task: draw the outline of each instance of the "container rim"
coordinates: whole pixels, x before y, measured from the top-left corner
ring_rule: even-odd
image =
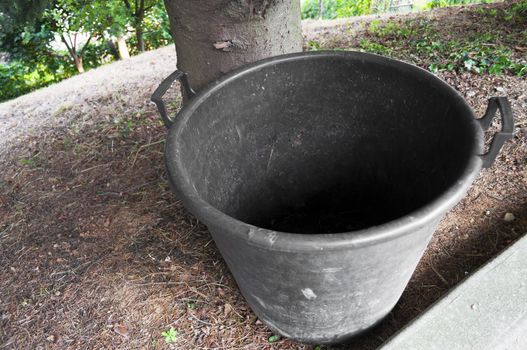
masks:
[[[423,226],[437,221],[463,197],[479,173],[482,166],[481,154],[483,147],[483,131],[476,121],[474,113],[460,94],[444,81],[422,68],[397,60],[373,54],[353,51],[317,51],[287,54],[268,58],[246,65],[234,70],[208,85],[194,96],[191,101],[179,111],[174,123],[168,132],[165,148],[165,160],[169,181],[174,191],[188,210],[211,229],[221,229],[222,234],[235,235],[252,245],[271,250],[295,252],[331,249],[343,249],[351,247],[365,246],[391,240],[410,233]],[[465,110],[467,118],[471,118],[474,130],[473,152],[459,178],[440,195],[420,208],[401,217],[382,224],[358,230],[338,233],[305,234],[277,231],[258,227],[241,221],[222,212],[203,199],[189,180],[187,173],[176,150],[179,137],[197,108],[211,95],[216,91],[247,74],[277,63],[310,59],[334,58],[337,57],[365,61],[391,66],[398,69],[404,74],[417,75],[443,89],[452,97],[452,103]]]

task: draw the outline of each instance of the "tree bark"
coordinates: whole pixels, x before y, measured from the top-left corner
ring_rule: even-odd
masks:
[[[85,71],[83,65],[82,53],[90,41],[92,37],[92,36],[89,37],[83,48],[80,52],[80,54],[77,54],[76,45],[76,39],[72,41],[68,34],[68,36],[70,43],[67,41],[65,36],[61,32],[60,37],[62,41],[65,45],[71,58],[73,59],[75,67],[76,67],[79,73],[84,73]]]
[[[114,58],[115,60],[119,60],[120,58],[119,51],[118,51],[115,43],[110,39],[108,39],[107,41],[106,39],[106,44],[110,53]]]
[[[130,58],[129,51],[124,36],[118,36],[117,39],[117,45],[119,53],[120,58],[122,59],[126,59]]]
[[[170,21],[172,36],[176,45],[178,69],[188,73],[191,86],[196,90],[200,90],[208,83],[225,73],[241,65],[276,55],[302,51],[302,38],[300,22],[300,0],[164,0]]]
[[[142,52],[146,51],[145,50],[145,43],[143,37],[143,26],[141,22],[139,22],[139,23],[135,25],[135,35],[137,39],[137,51]]]
[[[145,51],[144,44],[143,32],[142,21],[144,19],[140,18],[136,18],[137,22],[135,27],[137,42],[137,48],[139,52],[143,52]]]
[[[82,56],[75,55],[73,58],[75,66],[80,74],[85,72],[83,65],[83,60]]]

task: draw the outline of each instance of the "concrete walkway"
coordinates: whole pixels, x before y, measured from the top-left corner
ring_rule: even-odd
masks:
[[[489,350],[504,349],[527,349],[527,235],[518,241],[451,291],[443,298],[382,346],[381,350],[421,350],[446,349],[450,350],[461,349]]]

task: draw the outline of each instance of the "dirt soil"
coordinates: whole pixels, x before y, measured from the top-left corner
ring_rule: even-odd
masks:
[[[188,213],[169,189],[163,163],[163,145],[166,132],[148,99],[157,83],[175,67],[174,53],[169,47],[107,66],[0,105],[0,125],[10,125],[11,133],[0,127],[3,141],[0,162],[0,349],[310,349],[314,347],[287,340],[270,338],[271,332],[258,321],[240,294],[206,228]],[[527,232],[527,79],[506,75],[478,75],[471,73],[445,72],[438,74],[462,94],[478,115],[483,115],[488,97],[505,94],[510,98],[516,119],[516,135],[504,148],[491,169],[483,170],[466,197],[443,219],[415,273],[398,304],[382,323],[352,343],[332,348],[353,349],[374,349],[480,266]],[[306,36],[336,42],[353,39],[356,34],[338,20],[334,26],[324,22],[324,30],[312,23],[306,24]],[[474,23],[472,7],[441,10],[409,17],[429,16],[436,25],[446,28],[457,23]],[[175,342],[167,345],[161,333],[171,328],[178,330]],[[172,111],[178,110],[181,99],[175,87],[170,98]]]

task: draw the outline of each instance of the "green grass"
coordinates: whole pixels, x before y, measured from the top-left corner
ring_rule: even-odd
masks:
[[[526,0],[512,6],[504,11],[493,9],[481,13],[481,7],[474,12],[480,12],[483,21],[487,21],[487,25],[480,28],[470,28],[463,33],[449,32],[432,24],[425,20],[410,22],[396,22],[392,21],[384,22],[373,20],[367,30],[366,37],[360,41],[360,50],[405,59],[412,56],[419,63],[425,62],[428,69],[434,72],[446,70],[453,71],[466,71],[478,74],[507,74],[519,76],[527,76],[527,61],[519,55],[515,55],[512,49],[518,43],[527,42],[527,29],[523,31],[495,30],[491,22],[508,21],[518,21],[518,14],[526,13]],[[513,28],[522,28],[516,24]]]
[[[381,55],[385,55],[389,56],[392,52],[391,48],[388,47],[378,43],[365,39],[361,40],[361,41],[359,46],[362,51],[367,52],[373,53]]]
[[[35,168],[39,166],[41,160],[38,154],[28,158],[23,158],[19,160],[20,164],[24,166],[29,166],[27,167]]]
[[[524,47],[527,42],[527,0],[524,0],[505,8],[489,8],[477,7],[472,10],[478,17],[478,25],[464,27],[461,33],[441,23],[423,19],[400,21],[388,21],[372,20],[362,33],[355,40],[354,49],[404,60],[417,64],[433,72],[445,71],[468,72],[479,74],[527,76],[527,58],[524,52],[517,51],[518,46]],[[349,49],[349,47],[326,47],[319,42],[311,40],[307,44],[307,49],[311,51],[330,49],[336,50]]]

